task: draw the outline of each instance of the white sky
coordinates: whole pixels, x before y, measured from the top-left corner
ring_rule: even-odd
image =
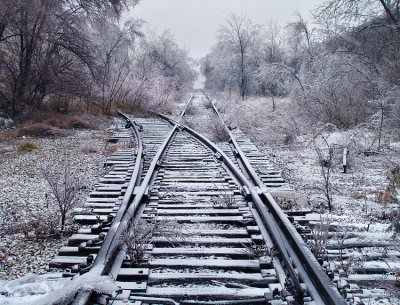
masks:
[[[141,0],[139,4],[133,10],[130,14],[132,17],[142,19],[147,22],[147,27],[154,29],[159,33],[168,30],[173,34],[179,46],[189,50],[189,56],[196,59],[203,57],[208,53],[211,46],[214,45],[217,31],[220,25],[224,24],[227,18],[226,14],[231,12],[243,15],[258,24],[266,24],[272,21],[277,23],[283,25],[295,19],[294,12],[299,11],[306,19],[310,16],[309,12],[323,0],[223,0]]]

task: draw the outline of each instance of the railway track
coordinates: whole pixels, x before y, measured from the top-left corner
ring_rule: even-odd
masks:
[[[297,232],[270,194],[265,192],[265,187],[286,188],[285,182],[271,169],[260,178],[254,168],[261,165],[268,167],[251,148],[243,137],[236,140],[229,130],[232,154],[237,159],[231,160],[221,149],[193,130],[163,116],[159,119],[133,119],[123,115],[127,127],[117,131],[111,141],[119,143],[137,142],[135,147],[117,151],[105,163],[113,168],[99,183],[88,199],[85,208],[74,219],[84,226],[69,239],[69,245],[60,249],[59,256],[52,261],[50,266],[65,269],[63,276],[73,276],[77,274],[110,275],[121,289],[116,295],[98,295],[89,291],[81,291],[75,299],[74,304],[207,304],[330,304],[346,304],[310,252]],[[246,157],[244,151],[254,157],[251,163]],[[197,93],[191,99],[190,103],[202,94]],[[178,121],[185,115],[184,111]]]
[[[266,190],[280,200],[280,205],[300,235],[313,251],[326,272],[340,292],[348,304],[399,304],[399,286],[398,282],[399,270],[400,244],[396,235],[389,231],[382,232],[379,222],[370,226],[363,223],[351,222],[346,221],[347,218],[339,215],[326,215],[314,212],[301,206],[302,199],[292,192],[286,193],[287,184],[281,184],[281,177],[262,156],[255,145],[238,129],[229,130],[237,141],[232,141],[231,148],[236,152],[238,147],[242,148],[242,153],[248,158],[249,162],[261,179],[254,183]],[[212,110],[220,117],[218,111],[206,94],[209,102],[213,105]],[[293,206],[294,201],[300,201],[300,210],[297,204]]]

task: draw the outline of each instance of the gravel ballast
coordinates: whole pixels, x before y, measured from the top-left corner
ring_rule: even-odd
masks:
[[[0,249],[0,279],[11,280],[31,272],[42,274],[48,272],[48,263],[56,255],[58,250],[66,242],[66,237],[62,238],[54,236],[48,232],[38,233],[38,229],[32,223],[38,223],[48,226],[53,221],[57,221],[59,215],[57,211],[58,207],[48,184],[44,178],[41,169],[41,164],[48,164],[48,170],[52,172],[61,172],[66,163],[71,173],[79,177],[80,183],[79,199],[77,201],[77,207],[83,204],[93,186],[105,172],[103,165],[105,157],[104,151],[108,135],[105,131],[81,130],[65,137],[55,138],[23,138],[4,141],[0,143]],[[31,151],[18,151],[18,145],[24,141],[35,142],[39,148]],[[69,229],[71,225],[69,220]]]

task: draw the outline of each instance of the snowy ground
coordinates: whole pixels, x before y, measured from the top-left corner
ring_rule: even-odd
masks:
[[[346,235],[348,231],[359,236],[345,241],[377,245],[361,252],[366,257],[374,251],[385,255],[385,247],[379,247],[378,243],[394,245],[386,250],[397,253],[399,249],[399,236],[390,227],[393,222],[390,218],[399,208],[399,203],[382,203],[381,197],[389,183],[387,176],[388,172],[400,163],[400,149],[399,136],[390,130],[384,130],[383,150],[376,154],[367,153],[376,150],[376,133],[366,127],[343,131],[329,125],[321,126],[309,124],[300,111],[289,99],[276,100],[277,108],[273,112],[271,99],[264,98],[250,98],[244,101],[227,97],[219,97],[217,104],[227,123],[233,127],[237,127],[250,136],[271,162],[283,171],[283,175],[293,189],[307,196],[310,208],[323,217],[330,219],[330,226],[337,228]],[[326,158],[329,153],[329,147],[333,148],[332,172],[330,176],[332,195],[332,213],[328,212],[326,201],[323,193],[324,185],[317,149],[318,147]],[[381,300],[377,298],[369,300],[370,304],[399,304],[398,288],[393,285],[387,291],[393,290],[390,299]],[[348,147],[350,152],[350,166],[348,173],[344,174],[342,164],[343,147]],[[400,268],[390,266],[391,263],[399,264],[399,259],[395,256],[381,263],[392,270],[393,274],[398,274]],[[332,239],[330,243],[338,243],[340,238],[338,233],[337,241]],[[360,262],[366,268],[370,262]]]
[[[65,238],[55,238],[48,236],[46,232],[38,239],[38,229],[34,224],[36,220],[48,226],[51,220],[56,219],[57,214],[53,214],[57,207],[53,199],[49,187],[41,174],[39,164],[46,162],[55,170],[69,160],[69,166],[72,172],[77,173],[80,177],[82,189],[79,194],[78,204],[83,203],[92,186],[104,173],[103,165],[105,144],[108,137],[107,133],[103,131],[76,131],[73,135],[57,138],[30,138],[9,140],[0,142],[0,183],[1,187],[0,194],[0,279],[14,279],[31,272],[41,274],[48,271],[48,263],[56,254],[61,245],[65,244]],[[40,148],[29,152],[21,152],[17,150],[18,144],[26,140],[34,141]]]
[[[361,228],[360,232],[368,232],[373,239],[383,241],[398,237],[389,229],[390,221],[388,216],[393,210],[398,209],[398,204],[384,204],[378,200],[379,192],[383,192],[388,184],[386,173],[400,162],[400,140],[392,135],[384,139],[384,150],[378,154],[369,155],[364,152],[373,150],[374,133],[366,129],[355,129],[347,131],[341,131],[332,126],[311,126],[288,99],[277,100],[277,108],[273,113],[270,99],[250,99],[242,101],[225,97],[225,102],[219,98],[218,106],[226,122],[233,127],[238,127],[251,136],[259,147],[276,166],[283,171],[284,177],[295,190],[307,195],[310,206],[318,212],[327,208],[321,189],[322,185],[321,169],[315,147],[319,147],[324,154],[328,153],[327,145],[334,147],[333,171],[331,177],[333,189],[333,223],[341,223]],[[94,183],[104,174],[103,163],[107,133],[99,131],[78,131],[73,135],[55,139],[30,139],[38,144],[39,149],[31,152],[17,152],[17,146],[23,139],[0,142],[0,183],[1,187],[0,196],[0,279],[13,279],[32,272],[38,274],[45,273],[48,269],[48,263],[55,254],[61,245],[65,243],[63,239],[45,238],[35,238],[34,230],[27,223],[34,218],[49,219],[53,216],[48,211],[55,209],[48,187],[39,171],[39,161],[46,160],[54,164],[62,164],[65,160],[63,153],[67,151],[68,158],[71,162],[71,168],[82,176],[85,188],[81,193],[81,199],[85,198]],[[341,165],[341,155],[344,145],[350,148],[350,168],[348,173],[344,174]],[[204,113],[197,115],[193,123],[198,128],[210,113],[204,106]],[[42,279],[28,279],[27,290],[41,285]]]
[[[272,102],[267,98],[249,99],[245,101],[237,100],[233,102],[218,102],[217,104],[224,116],[225,121],[233,127],[237,126],[250,136],[264,153],[283,171],[284,177],[294,189],[307,194],[312,207],[327,205],[320,189],[323,185],[321,170],[316,147],[327,157],[329,152],[328,145],[334,148],[331,179],[333,188],[333,212],[338,215],[348,215],[350,211],[353,216],[364,219],[366,223],[373,221],[380,222],[384,217],[383,213],[390,213],[393,209],[398,208],[398,204],[389,204],[385,206],[377,200],[377,193],[384,192],[389,181],[385,174],[400,163],[400,144],[398,136],[392,136],[384,139],[384,150],[378,154],[369,155],[364,153],[373,150],[374,133],[366,129],[356,129],[345,131],[338,130],[333,126],[323,126],[309,125],[296,107],[287,99],[277,100],[277,109],[272,113]],[[342,159],[343,147],[348,147],[350,152],[350,167],[347,174],[343,174]]]

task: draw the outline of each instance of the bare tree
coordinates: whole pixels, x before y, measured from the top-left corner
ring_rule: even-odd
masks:
[[[80,87],[76,84],[82,83],[82,76],[93,76],[97,74],[91,45],[88,37],[89,23],[95,15],[110,18],[115,18],[128,2],[120,0],[112,1],[105,0],[99,1],[90,0],[70,1],[63,0],[25,1],[10,1],[6,0],[0,4],[0,44],[1,56],[0,81],[2,85],[0,89],[1,108],[11,116],[15,117],[27,111],[34,111],[40,108],[45,98],[57,92],[61,92],[66,89],[72,92],[71,84],[76,76],[80,76],[74,84],[75,87]],[[63,87],[66,79],[69,87]],[[129,1],[135,3],[138,1]]]
[[[96,78],[97,83],[99,87],[100,103],[103,114],[110,114],[115,101],[125,95],[124,90],[124,86],[131,72],[131,68],[130,49],[136,36],[143,35],[139,32],[140,22],[130,22],[125,24],[124,28],[120,29],[117,25],[110,22],[104,19],[97,19],[95,23],[96,33],[93,38],[93,42],[96,46],[96,50],[98,55],[100,70],[100,76]]]
[[[70,163],[67,156],[65,163],[63,164],[60,172],[57,172],[55,164],[49,163],[41,165],[41,172],[50,187],[51,193],[55,200],[57,204],[60,217],[60,226],[61,232],[64,232],[68,213],[74,208],[77,202],[79,192],[82,184],[80,180],[71,170]]]
[[[318,161],[320,166],[320,170],[322,179],[321,185],[319,188],[323,194],[323,198],[328,207],[328,208],[331,213],[333,206],[333,191],[332,186],[331,175],[333,159],[333,147],[328,145],[329,150],[328,151],[328,156],[324,156],[322,150],[316,146],[315,147],[316,152],[318,157]]]
[[[228,15],[227,25],[222,27],[219,31],[219,39],[227,45],[232,51],[236,60],[236,66],[238,81],[239,92],[243,101],[248,93],[248,86],[249,72],[248,68],[249,52],[255,39],[258,37],[259,28],[248,19],[232,13]]]

